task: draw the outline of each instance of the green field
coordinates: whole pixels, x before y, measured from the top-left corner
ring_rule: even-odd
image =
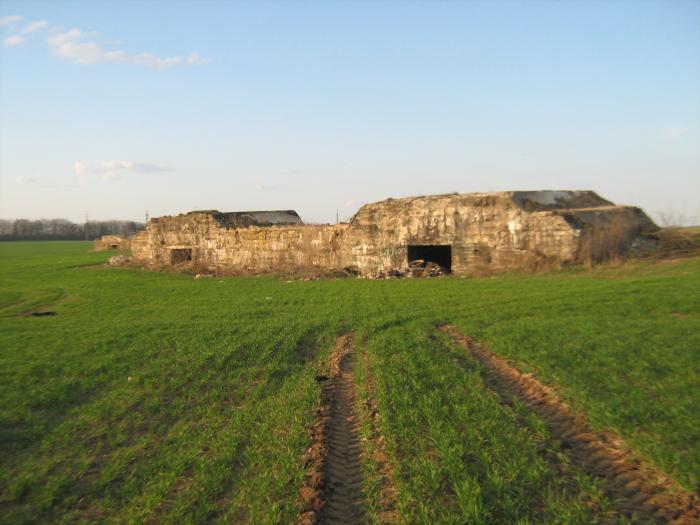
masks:
[[[551,460],[568,461],[537,416],[522,406],[503,404],[484,384],[483,371],[435,327],[449,322],[553,388],[596,428],[617,431],[636,454],[663,469],[688,490],[696,490],[700,475],[700,258],[636,262],[592,270],[575,269],[541,275],[470,279],[288,281],[271,277],[194,279],[190,276],[103,266],[110,253],[89,253],[90,243],[77,242],[0,243],[0,520],[4,523],[202,523],[207,522],[293,523],[301,510],[299,491],[306,474],[304,459],[321,389],[314,376],[323,372],[336,337],[352,330],[356,335],[358,393],[366,395],[365,377],[374,376],[380,428],[396,485],[399,521],[407,523],[594,523],[611,508],[597,481],[572,465],[563,477]],[[365,504],[368,521],[380,519],[375,468],[366,442]],[[25,315],[36,310],[57,312],[55,316],[36,317]]]

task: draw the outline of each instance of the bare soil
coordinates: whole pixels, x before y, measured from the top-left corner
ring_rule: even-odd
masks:
[[[569,406],[560,399],[553,389],[541,383],[530,374],[523,374],[503,359],[458,332],[454,326],[447,325],[440,328],[487,370],[489,386],[501,395],[516,397],[535,412],[545,421],[553,435],[562,441],[573,461],[590,474],[602,478],[605,490],[619,514],[648,523],[696,524],[700,522],[700,501],[697,495],[684,490],[675,480],[655,467],[632,455],[621,438],[611,432],[594,432],[581,414],[574,413]]]
[[[346,334],[338,339],[331,357],[329,375],[320,375],[316,378],[322,385],[320,406],[317,410],[317,420],[312,431],[313,443],[307,454],[309,472],[306,482],[300,490],[304,508],[299,521],[304,524],[338,524],[363,523],[361,483],[362,479],[361,447],[358,430],[358,418],[355,410],[356,396],[354,377],[354,334]]]

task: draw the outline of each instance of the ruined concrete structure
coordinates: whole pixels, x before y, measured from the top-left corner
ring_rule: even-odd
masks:
[[[350,268],[360,274],[366,274],[406,268],[410,260],[419,259],[435,262],[452,273],[463,274],[562,266],[587,261],[596,262],[624,254],[636,238],[658,228],[639,208],[615,205],[590,191],[515,191],[494,193],[452,194],[386,200],[363,206],[346,225],[305,225],[294,211],[220,213],[216,211],[196,211],[185,214],[152,219],[145,230],[133,235],[131,246],[133,260],[156,269],[176,265],[192,265],[195,271],[222,274],[285,272]]]
[[[119,250],[128,250],[130,245],[129,239],[122,236],[116,235],[103,235],[101,238],[95,241],[94,250],[96,251]]]

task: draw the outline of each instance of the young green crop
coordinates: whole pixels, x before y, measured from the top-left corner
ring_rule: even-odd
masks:
[[[558,484],[550,456],[556,453],[541,422],[523,407],[503,405],[483,383],[481,371],[435,330],[435,325],[449,321],[552,386],[597,428],[613,428],[641,455],[658,464],[692,491],[700,480],[699,364],[700,332],[700,259],[636,263],[590,271],[574,270],[531,276],[510,275],[492,279],[354,280],[294,282],[268,277],[194,279],[190,276],[103,266],[110,254],[88,252],[90,244],[78,242],[0,243],[0,521],[7,523],[128,521],[177,523],[228,522],[280,523],[294,521],[302,505],[298,493],[305,474],[304,458],[320,389],[313,376],[323,368],[336,336],[354,329],[376,382],[377,401],[404,522],[558,523],[591,521],[590,508],[605,512],[607,504],[595,481],[572,468],[564,485]],[[376,506],[378,486],[366,486],[368,502]],[[56,316],[34,317],[24,315],[36,310],[55,311]]]

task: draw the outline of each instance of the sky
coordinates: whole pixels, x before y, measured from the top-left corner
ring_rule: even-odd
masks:
[[[389,2],[329,1],[322,2],[38,1],[0,1],[0,218],[139,219],[200,209],[239,210],[296,209],[308,223],[348,219],[362,204],[391,197],[458,192],[552,189],[590,189],[617,203],[640,206],[655,218],[700,224],[700,1]]]

